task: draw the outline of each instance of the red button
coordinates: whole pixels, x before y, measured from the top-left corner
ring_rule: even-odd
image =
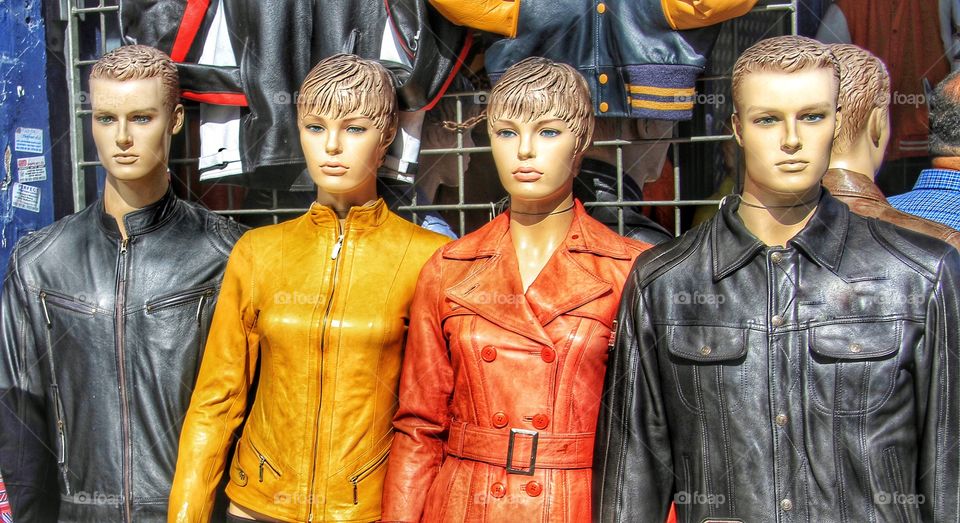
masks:
[[[542,348],[540,353],[541,357],[544,362],[549,363],[553,362],[556,358],[556,351],[548,347]]]
[[[506,490],[503,484],[499,482],[497,482],[491,485],[491,495],[496,498],[502,498],[505,494]]]
[[[548,427],[549,422],[549,418],[545,415],[541,414],[536,414],[533,418],[532,422],[534,427],[539,430],[542,430]]]
[[[534,497],[539,496],[542,492],[543,488],[541,484],[536,481],[529,481],[525,486],[525,491],[529,496]]]
[[[498,412],[493,415],[492,420],[493,425],[497,428],[501,428],[506,427],[509,421],[508,416],[502,412]]]
[[[491,346],[485,346],[481,351],[481,357],[484,361],[491,362],[495,360],[497,356],[497,352],[495,348]]]

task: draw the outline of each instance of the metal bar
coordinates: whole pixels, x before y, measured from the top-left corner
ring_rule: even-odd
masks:
[[[78,212],[86,207],[85,174],[80,164],[83,158],[83,124],[82,117],[79,113],[81,88],[79,72],[76,63],[79,57],[79,35],[78,20],[73,9],[73,0],[67,0],[67,6],[71,15],[67,17],[66,26],[65,58],[69,66],[66,69],[66,82],[69,90],[68,103],[68,111],[73,115],[70,134],[73,199],[74,212]]]
[[[457,135],[457,150],[458,159],[457,163],[458,173],[458,204],[462,205],[465,204],[465,193],[464,189],[465,179],[465,165],[463,141],[463,132],[472,132],[472,130],[464,130],[462,126],[458,126]],[[458,233],[461,237],[464,235],[466,230],[465,217],[465,213],[462,209],[458,211],[458,220],[459,224]],[[456,116],[458,124],[463,124],[462,100],[459,96],[456,100]]]
[[[608,146],[637,145],[643,144],[666,143],[676,144],[681,143],[701,143],[727,141],[734,139],[732,134],[720,135],[666,138],[662,139],[647,139],[631,141],[621,140],[615,140],[595,141],[590,145],[603,147]],[[465,153],[475,153],[490,152],[493,150],[488,146],[478,146],[476,147],[465,147],[461,149],[453,148],[432,149],[420,151],[422,155],[435,155]]]
[[[70,10],[71,14],[76,16],[88,14],[115,12],[119,11],[119,5],[111,6],[104,6],[101,1],[101,6],[95,7],[72,7]],[[72,5],[74,1],[68,1],[68,4]]]
[[[680,193],[680,174],[679,149],[676,145],[672,148],[673,156],[674,194],[674,200],[679,199]],[[681,232],[681,218],[680,207],[676,206],[674,210],[674,236],[680,236]],[[651,202],[651,204],[655,204],[658,202]]]

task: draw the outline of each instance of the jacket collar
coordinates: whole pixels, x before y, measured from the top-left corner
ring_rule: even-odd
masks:
[[[849,225],[849,208],[835,198],[827,191],[822,191],[819,203],[807,225],[787,243],[803,252],[817,264],[836,273],[840,263]],[[756,255],[765,250],[766,245],[749,231],[736,213],[740,202],[739,197],[726,198],[721,204],[720,211],[712,222],[712,240],[711,247],[713,258],[714,281],[718,281],[749,263]]]
[[[867,176],[857,172],[844,169],[829,169],[824,177],[822,181],[822,185],[829,190],[831,194],[835,196],[867,199],[882,203],[888,203],[885,197],[878,187]]]
[[[179,198],[173,192],[172,187],[168,187],[167,192],[157,201],[142,208],[127,213],[123,218],[128,237],[142,235],[158,228],[174,216],[181,203]],[[106,212],[103,197],[97,202],[101,228],[110,236],[118,238],[121,236],[115,218]]]
[[[390,212],[382,197],[369,205],[351,207],[344,222],[344,229],[362,229],[380,226],[386,220]],[[304,224],[312,227],[333,228],[339,228],[339,220],[334,210],[330,207],[313,202],[307,213],[301,218]]]

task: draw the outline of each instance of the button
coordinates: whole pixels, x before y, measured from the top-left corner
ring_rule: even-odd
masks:
[[[608,83],[608,75],[601,73],[598,78],[600,85],[604,85]]]
[[[782,510],[787,511],[791,511],[793,507],[793,502],[789,499],[784,499],[780,502],[780,506]]]
[[[491,485],[490,491],[492,496],[496,498],[501,498],[505,495],[506,491],[505,487],[501,482],[496,482]]]
[[[783,260],[783,255],[779,252],[773,252],[770,256],[770,258],[773,263],[778,264]]]
[[[509,419],[505,413],[501,412],[498,412],[493,415],[492,420],[493,425],[497,428],[502,428],[508,425]]]
[[[529,481],[525,486],[525,491],[529,496],[533,497],[537,497],[542,493],[543,487],[539,482],[535,481]]]
[[[481,357],[484,361],[491,362],[495,360],[497,356],[497,352],[495,348],[491,346],[485,346],[481,351]]]
[[[784,323],[784,318],[780,315],[774,315],[771,319],[771,324],[775,327],[779,327],[783,325]]]
[[[788,423],[788,416],[784,414],[780,414],[775,417],[775,423],[779,426],[783,427],[784,426]]]
[[[712,350],[712,348],[708,346],[704,346],[700,348],[698,352],[703,356],[707,356],[711,354]]]
[[[858,354],[862,352],[863,348],[863,346],[859,343],[851,343],[849,347],[850,352]]]
[[[597,12],[601,14],[603,14],[606,10],[606,8],[605,4],[601,2],[597,4]]]
[[[549,417],[543,414],[538,414],[533,417],[532,423],[535,428],[539,430],[545,429],[549,424]]]
[[[579,235],[577,234],[573,234],[570,238],[574,240],[579,239]]]
[[[547,363],[553,362],[556,358],[556,351],[548,347],[545,347],[541,349],[540,355],[543,361]]]
[[[599,103],[599,107],[600,111],[604,113],[608,111],[609,110],[609,106],[608,103],[604,102]]]

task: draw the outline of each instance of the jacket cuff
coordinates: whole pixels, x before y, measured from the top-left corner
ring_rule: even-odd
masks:
[[[696,100],[695,81],[702,71],[701,67],[670,64],[643,64],[623,67],[622,74],[627,81],[628,109],[630,118],[647,118],[665,120],[688,120],[692,118],[692,111]]]

